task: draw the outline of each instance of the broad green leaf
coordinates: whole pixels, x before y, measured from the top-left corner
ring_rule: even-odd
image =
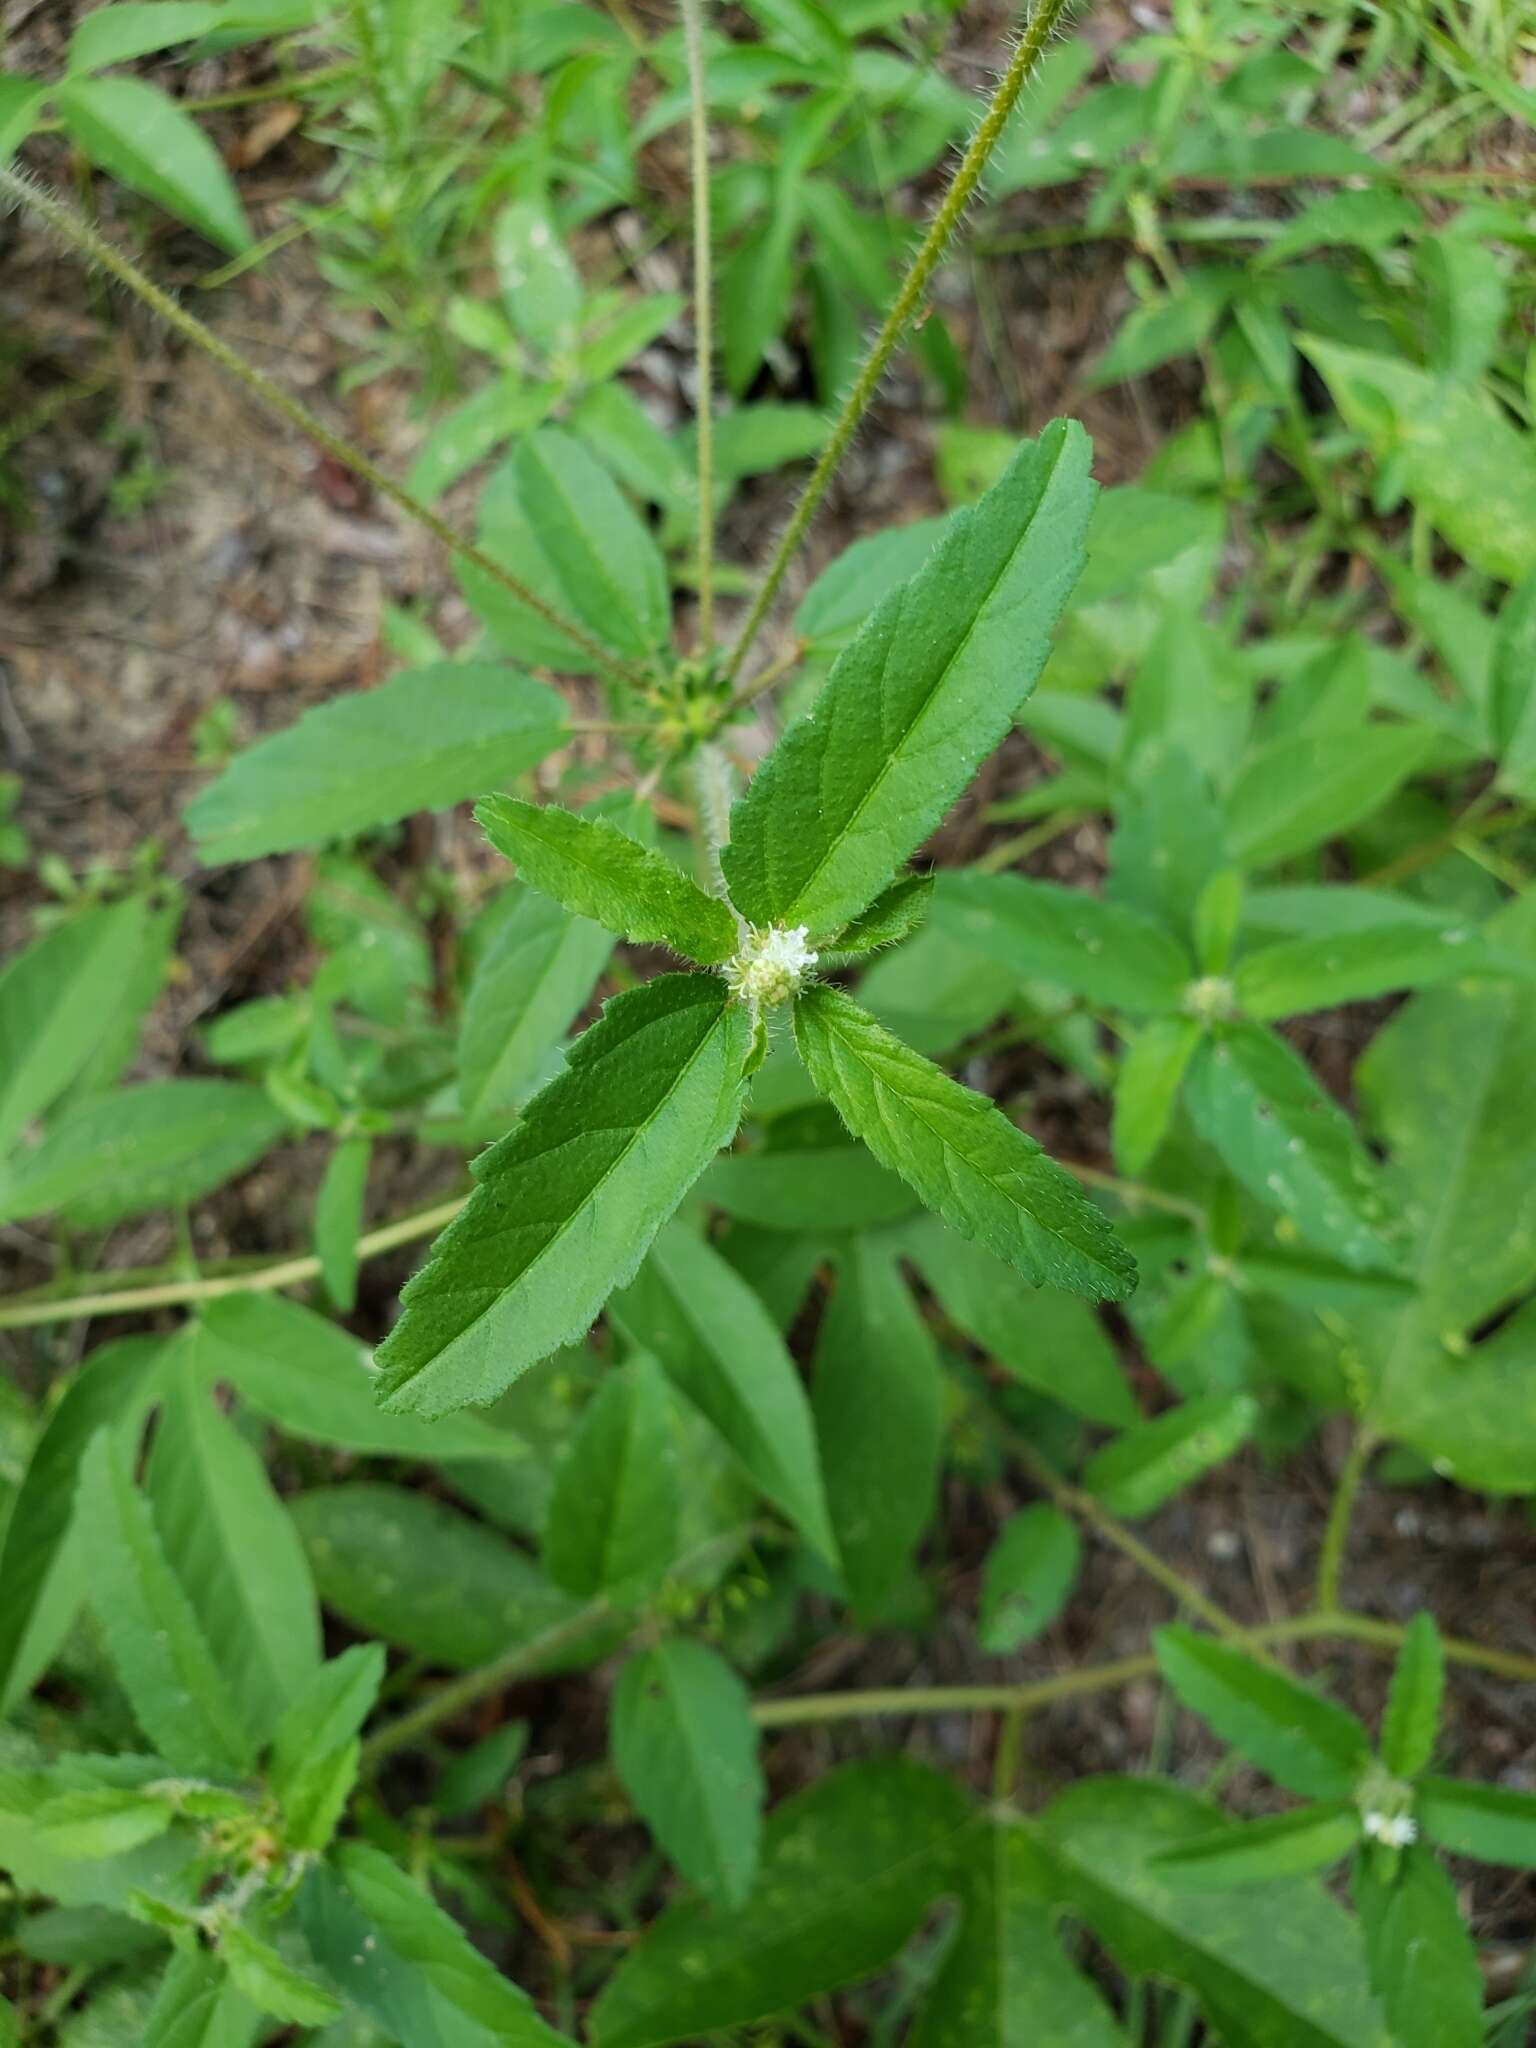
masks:
[[[498,447],[541,423],[561,396],[561,385],[551,378],[528,384],[515,370],[506,369],[453,408],[439,416],[412,461],[405,481],[412,494],[429,503],[443,494],[470,469],[488,457]]]
[[[287,1122],[262,1088],[226,1081],[180,1079],[149,1082],[76,1103],[54,1119],[42,1141],[30,1151],[16,1154],[0,1172],[0,1220],[59,1211],[81,1227],[98,1228],[150,1209],[188,1204],[246,1169],[282,1135]]]
[[[290,1506],[323,1601],[360,1631],[397,1644],[434,1664],[465,1670],[559,1631],[559,1639],[539,1669],[577,1669],[613,1638],[594,1627],[572,1632],[583,1603],[555,1587],[530,1559],[503,1536],[425,1495],[390,1486],[355,1481],[303,1493]]]
[[[1153,1642],[1161,1671],[1183,1705],[1206,1721],[1216,1734],[1281,1785],[1302,1797],[1332,1800],[1350,1797],[1371,1758],[1365,1732],[1350,1712],[1313,1692],[1273,1666],[1258,1663],[1243,1650],[1176,1624],[1158,1629]]]
[[[340,1314],[350,1314],[356,1303],[359,1241],[373,1141],[366,1136],[343,1138],[332,1151],[316,1199],[314,1214],[314,1241],[327,1296]]]
[[[543,205],[533,200],[512,200],[497,215],[493,238],[493,250],[498,282],[506,308],[523,338],[548,358],[566,354],[573,348],[583,295],[580,278]]]
[[[872,1236],[858,1236],[837,1261],[837,1282],[819,1332],[813,1387],[813,1411],[830,1512],[845,1580],[857,1616],[873,1622],[906,1578],[934,1513],[942,1445],[942,1378],[937,1350],[896,1264],[893,1247]]]
[[[1214,330],[1240,282],[1242,274],[1232,266],[1209,264],[1187,273],[1179,290],[1171,295],[1160,295],[1135,306],[1089,374],[1093,387],[1144,376],[1150,370],[1179,357],[1196,353]]]
[[[1536,1068],[1536,991],[1525,985],[1481,982],[1467,988],[1440,988],[1415,997],[1377,1034],[1356,1068],[1355,1081],[1367,1118],[1392,1155],[1388,1185],[1412,1232],[1411,1270],[1425,1298],[1425,1315],[1432,1330],[1457,1333],[1474,1326],[1536,1278],[1536,1176],[1532,1176],[1529,1131],[1530,1075]],[[1488,942],[1536,963],[1536,897],[1526,895],[1483,927]],[[1469,1425],[1498,1411],[1469,1408],[1460,1419]]]
[[[1127,2041],[1098,1990],[1064,1956],[1052,1912],[1038,1901],[1028,1875],[1028,1846],[1017,1829],[1001,1820],[979,1824],[965,1850],[960,1885],[961,1921],[910,2038],[910,2048],[1127,2048]]]
[[[722,339],[722,362],[727,388],[738,397],[744,393],[762,361],[765,350],[784,331],[791,308],[794,245],[801,220],[798,206],[780,204],[761,222],[755,225],[722,264],[718,282],[718,316]],[[780,190],[790,181],[780,178]]]
[[[1483,1983],[1476,1951],[1451,1880],[1429,1849],[1421,1844],[1409,1847],[1390,1876],[1367,1857],[1356,1864],[1354,1890],[1374,1987],[1390,2025],[1395,2048],[1479,2048],[1483,2041]]]
[[[978,1642],[989,1655],[1006,1655],[1042,1634],[1063,1609],[1079,1574],[1082,1544],[1074,1521],[1055,1507],[1041,1502],[1009,1517],[987,1556],[983,1569],[978,1622]]]
[[[1475,383],[1486,371],[1497,346],[1508,300],[1500,260],[1493,250],[1471,235],[1450,234],[1422,236],[1415,250],[1415,262],[1425,285],[1425,304],[1430,340],[1430,366],[1463,386]],[[1421,224],[1415,211],[1414,230]]]
[[[495,1396],[527,1367],[585,1332],[611,1292],[631,1279],[656,1232],[737,1125],[751,1040],[751,1019],[713,976],[663,976],[615,998],[572,1051],[568,1069],[529,1104],[520,1125],[479,1161],[476,1188],[465,1210],[437,1241],[430,1260],[403,1291],[403,1316],[377,1355],[388,1406],[428,1416]]]
[[[166,1386],[145,1485],[161,1542],[223,1676],[240,1701],[243,1720],[258,1742],[266,1738],[286,1707],[304,1688],[320,1664],[320,1621],[314,1587],[291,1521],[271,1486],[260,1458],[216,1406],[189,1351],[201,1340],[195,1331],[180,1340],[166,1370]]]
[[[1023,981],[1048,983],[1100,1005],[1139,1014],[1178,1010],[1196,970],[1187,952],[1161,925],[1131,909],[1081,891],[1016,875],[988,875],[975,870],[944,875],[938,886],[941,897],[958,911],[948,927],[958,936]]]
[[[899,1173],[960,1235],[980,1241],[1037,1285],[1054,1285],[1095,1298],[1123,1299],[1135,1284],[1135,1266],[1104,1218],[1059,1168],[989,1100],[961,1086],[887,1032],[845,994],[825,985],[803,995],[795,1005],[795,1040],[813,1080],[879,1161]]]
[[[613,1301],[612,1312],[633,1341],[656,1354],[675,1386],[716,1429],[762,1494],[787,1516],[811,1547],[830,1560],[836,1556],[809,1407],[798,1370],[758,1296],[706,1241],[675,1222],[662,1229],[632,1286]]]
[[[93,1057],[111,1028],[122,987],[145,940],[145,908],[141,898],[128,898],[118,904],[84,911],[49,930],[13,959],[0,978],[0,1157],[7,1153],[30,1121],[46,1111]]]
[[[463,1007],[458,1048],[460,1099],[466,1111],[474,1113],[516,1106],[545,1069],[552,1053],[588,1001],[613,951],[614,935],[586,918],[574,917],[539,892],[527,888],[479,962]]]
[[[1443,1849],[1487,1863],[1522,1869],[1536,1869],[1536,1796],[1500,1786],[1471,1783],[1429,1775],[1421,1781],[1415,1812],[1425,1835]]]
[[[657,1363],[643,1353],[608,1373],[583,1415],[556,1476],[543,1542],[543,1562],[552,1580],[567,1591],[588,1598],[604,1593],[620,1604],[641,1604],[658,1587],[675,1552],[679,1480],[668,1390]]]
[[[1298,344],[1325,378],[1346,422],[1372,449],[1380,462],[1392,461],[1406,491],[1465,559],[1486,573],[1514,584],[1536,568],[1536,462],[1528,443],[1491,398],[1420,370],[1404,358],[1377,354],[1305,336]]]
[[[544,2024],[525,1995],[472,1945],[462,1928],[390,1859],[374,1847],[350,1842],[338,1852],[335,1870],[325,1866],[313,1873],[300,1899],[300,1917],[313,1953],[347,1995],[402,2048],[555,2048],[567,2041]]]
[[[1265,1883],[1330,1866],[1351,1852],[1361,1839],[1359,1811],[1351,1801],[1336,1801],[1309,1806],[1239,1826],[1230,1825],[1180,1844],[1159,1860],[1159,1867],[1172,1885],[1214,1889]]]
[[[75,26],[68,47],[68,70],[73,73],[93,71],[140,57],[201,36],[218,25],[221,9],[205,0],[118,0],[118,4],[99,6],[82,16]]]
[[[514,1437],[471,1415],[446,1416],[431,1423],[382,1412],[376,1401],[376,1378],[367,1348],[335,1323],[274,1295],[234,1294],[206,1303],[198,1355],[212,1377],[230,1382],[249,1406],[289,1434],[367,1456],[414,1459],[476,1458],[502,1465],[527,1459],[527,1449]]]
[[[1536,573],[1535,569],[1506,600],[1498,615],[1490,677],[1489,718],[1494,752],[1501,758],[1500,785],[1512,794],[1529,799],[1536,797]]]
[[[664,645],[671,624],[667,575],[658,546],[609,474],[578,440],[555,427],[542,427],[526,438],[493,476],[481,497],[479,537],[482,547],[557,611],[621,655],[643,660]],[[457,571],[466,597],[500,643],[518,660],[578,673],[590,673],[593,661],[482,571],[466,565]]]
[[[241,1773],[249,1764],[254,1746],[249,1726],[187,1596],[169,1565],[146,1500],[134,1487],[130,1465],[104,1429],[93,1440],[80,1464],[79,1513],[91,1563],[89,1593],[93,1610],[113,1664],[140,1726],[170,1764],[185,1770]]]
[[[134,77],[69,78],[57,89],[56,102],[67,131],[94,165],[169,211],[232,254],[242,254],[251,244],[251,234],[234,186],[214,145],[180,105],[159,89]]]
[[[1326,1095],[1298,1054],[1285,1042],[1260,1025],[1237,1022],[1200,1048],[1190,1069],[1187,1098],[1197,1130],[1256,1199],[1289,1218],[1304,1241],[1353,1268],[1395,1270],[1399,1260],[1387,1241],[1389,1217],[1379,1173],[1345,1113]]]
[[[218,1952],[239,1992],[261,2011],[283,2022],[308,2027],[321,2026],[338,2017],[343,2009],[340,2001],[316,1982],[294,1969],[274,1948],[238,1922],[227,1926],[219,1937]]]
[[[1227,796],[1228,836],[1232,855],[1244,868],[1263,868],[1295,857],[1345,832],[1376,812],[1431,752],[1432,735],[1422,726],[1372,723],[1345,736],[1335,732],[1303,733],[1281,738],[1255,749],[1238,773]]]
[[[630,1658],[614,1693],[610,1738],[614,1767],[636,1808],[669,1858],[697,1889],[724,1908],[740,1906],[749,1895],[757,1868],[765,1788],[757,1757],[758,1741],[748,1689],[718,1654],[696,1641],[672,1640]]]
[[[837,955],[858,958],[900,942],[918,929],[925,917],[934,879],[927,875],[910,874],[899,877],[863,912],[838,933],[833,946]]]
[[[175,1949],[160,1981],[152,2007],[145,2020],[138,2048],[248,2048],[260,2028],[260,2016],[238,1991],[217,1956],[207,1949],[190,1947]]]
[[[382,685],[317,705],[290,727],[246,749],[187,807],[187,824],[209,863],[239,860],[349,838],[422,810],[441,809],[481,794],[537,763],[562,742],[567,714],[555,693],[530,678],[491,664],[443,662],[401,672]]]
[[[477,806],[476,819],[496,849],[517,864],[525,880],[567,909],[640,942],[656,942],[706,966],[729,960],[738,948],[736,921],[723,901],[706,895],[662,854],[642,845],[603,819],[582,818],[555,805],[541,806],[499,795]]]
[[[138,1058],[145,1020],[167,985],[174,964],[174,949],[185,905],[180,891],[162,888],[159,901],[146,905],[134,954],[117,982],[105,1033],[72,1080],[62,1100],[71,1103],[114,1087]]]
[[[1522,962],[1492,953],[1478,932],[1459,925],[1437,930],[1416,923],[1334,936],[1287,940],[1248,954],[1239,962],[1232,980],[1239,1007],[1251,1017],[1266,1020],[1342,1005],[1399,990],[1422,987],[1446,980],[1522,968]]]
[[[1083,1469],[1082,1482],[1113,1514],[1135,1517],[1150,1513],[1236,1451],[1250,1436],[1258,1419],[1258,1405],[1247,1395],[1215,1393],[1189,1400],[1150,1421],[1138,1423],[1095,1454]]]
[[[1004,734],[1043,666],[1052,630],[1082,562],[1082,542],[1092,501],[1088,442],[1079,427],[1059,422],[1022,453],[1003,480],[977,507],[956,515],[923,568],[884,601],[838,661],[814,708],[784,735],[733,812],[731,842],[721,855],[735,906],[755,924],[807,925],[814,936],[837,930],[873,900],[942,817]]]
[[[1138,1413],[1114,1347],[1092,1309],[1072,1295],[1053,1288],[1031,1288],[1012,1267],[979,1244],[969,1243],[935,1219],[924,1218],[904,1231],[904,1249],[917,1263],[948,1318],[1020,1381],[1089,1420],[1119,1426],[1136,1421]]]
[[[1039,1895],[1055,1901],[1086,1923],[1128,1975],[1171,1979],[1195,1992],[1215,2034],[1230,2048],[1392,2048],[1388,2031],[1369,1989],[1357,1926],[1312,1877],[1285,1878],[1254,1892],[1213,1894],[1173,1885],[1159,1859],[1169,1850],[1210,1831],[1217,1811],[1182,1789],[1145,1780],[1099,1779],[1072,1788],[1049,1805],[1030,1838],[1039,1851],[1034,1879]]]
[[[879,1970],[903,1947],[937,1898],[950,1889],[953,1850],[971,1815],[967,1800],[954,1783],[904,1759],[891,1758],[846,1765],[784,1802],[769,1818],[757,1880],[744,1904],[731,1910],[687,1901],[665,1910],[622,1964],[592,2009],[589,2029],[597,2048],[661,2048],[758,2021]]]
[[[1428,1613],[1419,1613],[1409,1625],[1397,1658],[1381,1732],[1380,1748],[1383,1765],[1397,1779],[1413,1779],[1423,1772],[1432,1758],[1440,1722],[1445,1673],[1443,1648],[1434,1620]]]
[[[153,1396],[153,1382],[166,1345],[159,1338],[131,1337],[102,1346],[78,1369],[51,1414],[33,1451],[7,1518],[0,1553],[0,1580],[6,1591],[0,1606],[0,1710],[8,1712],[51,1659],[71,1627],[86,1589],[85,1561],[74,1533],[77,1483],[81,1460],[98,1433],[112,1426],[136,1436],[139,1421]]]
[[[1141,1175],[1156,1153],[1169,1129],[1183,1079],[1203,1033],[1202,1022],[1196,1018],[1169,1016],[1149,1019],[1130,1040],[1115,1079],[1113,1135],[1115,1159],[1126,1175]]]

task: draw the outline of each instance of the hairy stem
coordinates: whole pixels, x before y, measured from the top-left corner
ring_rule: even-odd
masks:
[[[848,394],[828,442],[792,514],[731,653],[727,674],[737,676],[815,513],[879,387],[889,363],[965,213],[1008,118],[1066,8],[1066,0],[1038,0],[1015,52],[957,169],[880,330]]]
[[[1316,1608],[1324,1614],[1338,1610],[1341,1578],[1351,1522],[1358,1493],[1377,1442],[1368,1430],[1361,1429],[1355,1436],[1340,1472],[1325,1528],[1320,1551],[1315,1594]]]
[[[712,648],[714,636],[713,289],[707,105],[703,40],[703,0],[681,0],[690,95],[690,137],[694,268],[698,522],[697,553],[699,646],[706,653]]]
[[[66,200],[10,169],[0,166],[0,197],[31,210],[64,241],[127,288],[170,327],[208,355],[261,402],[337,460],[437,539],[444,547],[486,574],[601,667],[638,688],[645,687],[646,677],[565,616],[411,494],[144,275],[127,255],[99,234]]]
[[[579,1642],[619,1612],[606,1598],[599,1595],[561,1622],[555,1624],[486,1665],[464,1673],[436,1689],[425,1701],[377,1729],[362,1745],[361,1770],[373,1775],[387,1758],[427,1736],[439,1725],[513,1684],[534,1675],[553,1658]],[[674,1563],[672,1578],[684,1582],[719,1565],[726,1566],[753,1534],[749,1526],[709,1538]]]
[[[765,1700],[754,1704],[753,1716],[759,1727],[772,1728],[866,1717],[1024,1711],[1156,1676],[1159,1668],[1154,1656],[1145,1653],[1013,1685],[885,1688]],[[1312,1612],[1249,1630],[1243,1639],[1248,1646],[1268,1647],[1306,1640],[1343,1640],[1395,1652],[1407,1632],[1401,1626],[1346,1612]],[[1519,1682],[1536,1682],[1536,1660],[1499,1651],[1457,1638],[1442,1639],[1449,1662],[1492,1672]]]
[[[715,895],[726,899],[728,891],[721,861],[721,852],[730,837],[731,783],[730,764],[723,750],[712,741],[700,745],[690,765],[698,836],[705,863],[708,886]]]
[[[190,1305],[235,1293],[281,1291],[320,1276],[321,1262],[315,1255],[300,1255],[263,1265],[139,1286],[121,1286],[92,1293],[70,1293],[0,1306],[0,1329],[34,1327],[98,1315],[124,1315],[165,1307]],[[459,1212],[467,1198],[461,1196],[382,1226],[360,1237],[356,1248],[360,1261],[435,1234]]]
[[[1089,1526],[1096,1534],[1135,1563],[1141,1571],[1171,1594],[1181,1606],[1205,1621],[1218,1635],[1245,1643],[1257,1634],[1231,1616],[1190,1580],[1156,1554],[1093,1497],[1061,1478],[1018,1433],[1008,1432],[1009,1451],[1035,1482],[1063,1509]]]

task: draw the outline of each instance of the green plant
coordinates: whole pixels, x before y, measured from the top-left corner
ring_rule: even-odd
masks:
[[[222,717],[198,734],[214,773],[186,820],[209,866],[306,854],[304,974],[206,1020],[197,1052],[218,1075],[123,1082],[173,959],[181,902],[148,852],[129,876],[53,874],[61,901],[0,979],[0,1221],[56,1222],[57,1276],[0,1309],[0,1331],[189,1310],[75,1360],[36,1339],[47,1399],[5,1408],[0,1794],[6,1961],[28,2036],[88,2023],[149,2044],[543,2042],[1021,2043],[1461,2048],[1521,2025],[1525,1994],[1486,2014],[1475,1949],[1436,1853],[1536,1868],[1536,1797],[1439,1772],[1446,1671],[1536,1682],[1530,1656],[1343,1604],[1351,1525],[1365,1481],[1536,1494],[1536,1222],[1526,1101],[1536,1036],[1534,539],[1523,508],[1529,424],[1509,398],[1510,302],[1482,307],[1482,346],[1418,361],[1408,343],[1457,299],[1423,256],[1372,284],[1398,346],[1308,342],[1345,416],[1313,415],[1296,353],[1270,352],[1262,434],[1231,404],[1250,273],[1210,291],[1211,412],[1138,483],[1096,495],[1081,427],[942,439],[949,514],[856,542],[811,583],[773,655],[758,655],[789,565],[993,158],[1031,147],[1078,45],[1057,50],[1035,101],[1013,113],[1060,10],[1036,11],[833,420],[781,540],[750,585],[716,544],[743,421],[784,429],[778,409],[712,410],[710,179],[695,184],[698,392],[691,474],[649,465],[619,370],[676,303],[591,292],[547,193],[496,192],[503,314],[455,301],[462,332],[516,367],[433,436],[406,490],[177,307],[58,197],[6,172],[3,189],[439,538],[484,631],[453,653],[397,614],[401,669],[237,751]],[[1253,1443],[1277,1462],[1329,1424],[1343,1450],[1309,1600],[1281,1621],[1244,1622],[1136,1527]],[[1302,1806],[1236,1822],[1172,1774],[1166,1725],[1149,1776],[1087,1775],[1040,1808],[1020,1784],[1030,1714],[1151,1679]],[[919,1666],[975,1580],[975,1654],[1010,1659],[1072,1612],[1088,1534],[1176,1603],[1151,1653],[945,1686]],[[1155,163],[1208,74],[1237,115],[1295,74],[1269,17],[1185,10],[1126,123]],[[199,1269],[187,1211],[283,1144],[318,1154],[305,1250]],[[916,1755],[798,1752],[779,1730],[959,1714],[997,1716],[988,1799]],[[604,1758],[525,1773],[529,1724],[499,1711],[510,1687],[615,1666]],[[811,91],[774,111],[777,154],[879,8],[845,22],[795,0],[738,70]],[[401,851],[400,822],[474,798],[483,835],[517,870],[479,895]],[[1307,1643],[1397,1656],[1380,1737],[1277,1659]],[[893,1686],[806,1691],[805,1660],[848,1626],[916,1646]],[[1103,1152],[1058,1165],[1021,1127],[1049,1070],[1104,1109]],[[1105,820],[1103,893],[1010,869],[1083,820]],[[438,1152],[442,1197],[365,1228],[386,1147]],[[1000,746],[977,858],[929,867],[922,849]],[[116,1224],[164,1208],[181,1226],[167,1267],[98,1269]],[[1308,1063],[1294,1019],[1327,1012],[1357,1032],[1347,1108]],[[696,171],[720,48],[685,0],[681,47]],[[470,543],[422,502],[506,440]],[[435,1238],[378,1348],[364,1263]],[[576,9],[573,92],[635,62]],[[736,795],[749,733],[779,680],[797,710]],[[1118,192],[1145,245],[1162,248],[1144,158]],[[985,1555],[963,1556],[940,1487],[985,1521]],[[444,40],[485,81],[490,15]],[[1296,528],[1266,548],[1259,518],[1291,493]],[[658,1853],[611,1854],[615,1826],[636,1818]],[[360,6],[359,43],[413,17]],[[1315,1874],[1349,1858],[1351,1912]],[[321,1606],[359,1639],[325,1657]],[[717,640],[716,607],[745,584],[751,601]]]

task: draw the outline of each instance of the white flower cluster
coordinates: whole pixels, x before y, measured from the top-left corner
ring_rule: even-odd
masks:
[[[1363,1831],[1368,1838],[1380,1841],[1386,1846],[1395,1849],[1407,1847],[1417,1839],[1418,1829],[1414,1818],[1406,1813],[1386,1813],[1369,1808],[1362,1815]]]
[[[766,928],[748,927],[737,955],[725,966],[725,976],[734,995],[754,1004],[780,1004],[800,991],[809,969],[815,965],[818,955],[807,947],[808,928],[777,925]]]

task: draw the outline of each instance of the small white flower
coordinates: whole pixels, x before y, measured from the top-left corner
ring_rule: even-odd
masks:
[[[1186,985],[1183,994],[1183,1008],[1186,1014],[1206,1021],[1225,1018],[1231,1015],[1235,1006],[1236,994],[1234,985],[1228,978],[1207,974]]]
[[[778,1004],[798,993],[819,955],[807,947],[808,928],[804,925],[792,928],[777,925],[766,928],[748,927],[737,955],[725,966],[725,976],[734,995],[754,1004]]]
[[[1387,1814],[1377,1810],[1367,1810],[1362,1816],[1362,1826],[1367,1837],[1380,1841],[1387,1847],[1398,1849],[1411,1845],[1417,1838],[1417,1823],[1408,1813]]]

